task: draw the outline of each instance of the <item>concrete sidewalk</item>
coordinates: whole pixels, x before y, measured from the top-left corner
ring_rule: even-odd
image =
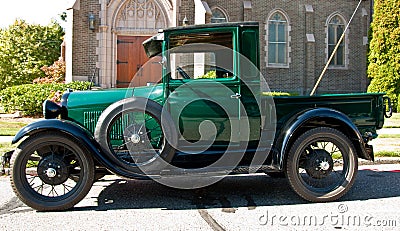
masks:
[[[400,134],[400,128],[384,128],[377,130],[377,133],[380,134]]]
[[[13,141],[14,136],[0,136],[0,143],[11,143],[12,139]]]

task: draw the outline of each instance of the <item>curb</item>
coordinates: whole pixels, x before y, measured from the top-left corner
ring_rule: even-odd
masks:
[[[377,157],[376,156],[375,161],[370,161],[362,159],[359,159],[359,165],[372,165],[389,164],[400,164],[400,157]]]
[[[0,114],[0,118],[6,118],[11,119],[18,118],[22,118],[22,112],[18,111],[13,114]]]

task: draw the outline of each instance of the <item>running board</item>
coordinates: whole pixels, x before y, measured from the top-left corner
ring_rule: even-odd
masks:
[[[171,170],[167,169],[160,172],[160,177],[183,176],[187,175],[206,176],[208,177],[213,176],[222,176],[227,175],[244,174],[255,173],[274,172],[278,172],[279,170],[276,166],[270,165],[262,165],[262,166],[255,167],[257,166],[252,167],[248,166],[238,166],[232,169],[232,170],[225,168],[210,168],[188,169],[183,169],[179,168],[178,170]]]

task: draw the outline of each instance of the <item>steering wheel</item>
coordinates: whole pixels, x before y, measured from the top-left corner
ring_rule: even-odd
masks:
[[[176,69],[180,75],[185,79],[190,79],[190,76],[179,66],[178,65]]]

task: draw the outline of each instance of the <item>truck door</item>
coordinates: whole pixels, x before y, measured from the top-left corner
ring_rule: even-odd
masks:
[[[201,152],[206,150],[225,149],[228,145],[233,146],[238,146],[240,139],[240,111],[239,107],[240,99],[240,82],[238,78],[235,74],[236,63],[237,61],[233,51],[232,32],[215,32],[211,34],[206,33],[178,35],[170,38],[170,45],[171,49],[165,54],[169,62],[168,66],[169,70],[167,85],[168,98],[165,105],[168,107],[182,135],[180,142],[180,148],[184,148],[197,149]],[[181,46],[177,44],[184,42],[186,43]]]

